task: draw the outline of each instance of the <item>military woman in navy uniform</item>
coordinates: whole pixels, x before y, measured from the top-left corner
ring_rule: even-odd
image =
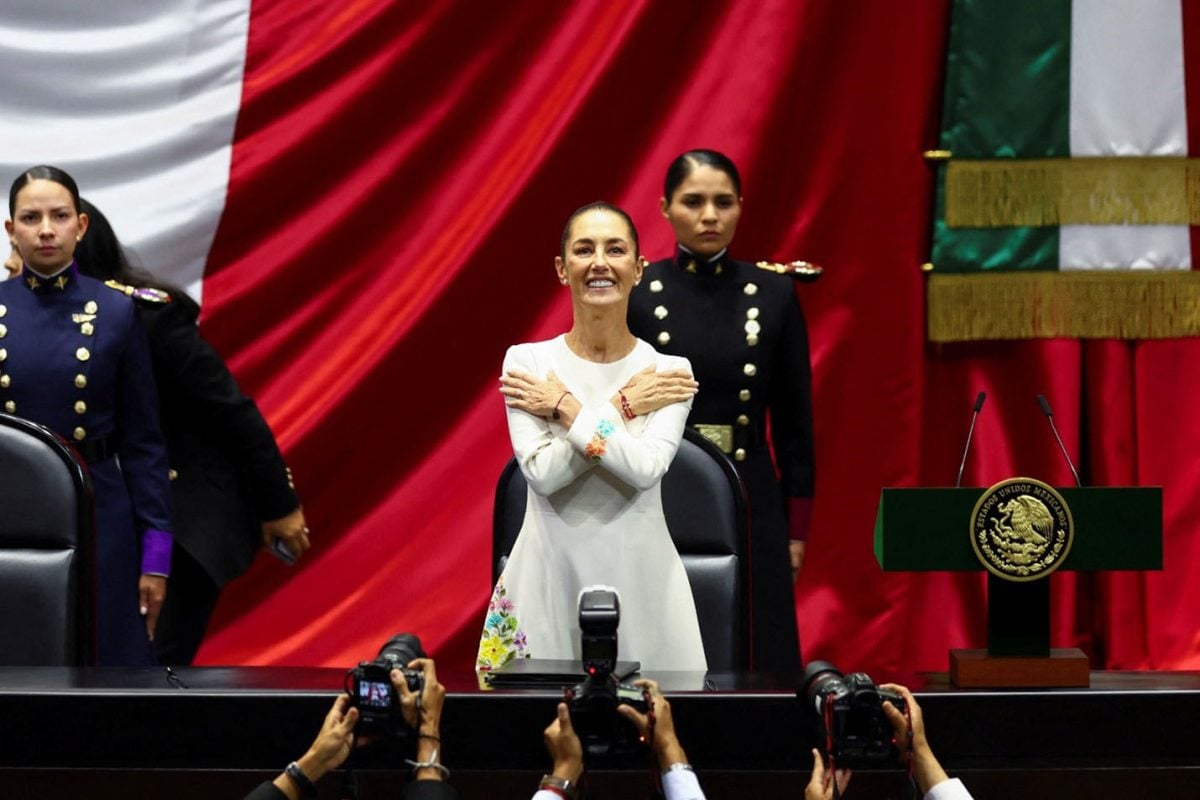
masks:
[[[46,426],[72,442],[87,461],[94,486],[96,590],[97,660],[98,665],[137,666],[156,664],[150,638],[166,593],[171,551],[169,484],[165,445],[158,424],[157,398],[151,372],[147,342],[131,298],[79,273],[72,257],[77,243],[87,233],[88,219],[80,210],[79,192],[73,178],[57,168],[39,165],[23,173],[12,183],[6,227],[11,242],[25,263],[21,275],[0,283],[0,409]]]
[[[675,257],[649,264],[629,306],[630,330],[665,353],[688,357],[700,387],[688,421],[729,455],[747,487],[751,509],[751,630],[755,669],[772,671],[796,670],[800,663],[793,583],[804,556],[814,485],[810,365],[805,321],[795,295],[793,280],[772,270],[732,259],[728,252],[742,209],[740,176],[732,160],[713,150],[692,150],[674,160],[667,171],[661,208],[677,237]]]

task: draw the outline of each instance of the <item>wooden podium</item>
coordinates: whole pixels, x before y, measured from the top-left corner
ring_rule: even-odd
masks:
[[[986,650],[952,650],[950,654],[950,679],[960,687],[1042,687],[1087,686],[1090,678],[1087,658],[1078,648],[1054,649],[1050,647],[1049,581],[1045,578],[1016,583],[988,573],[988,645]],[[883,488],[874,529],[874,554],[884,571],[971,571],[985,569],[972,546],[972,519],[976,503],[988,490],[984,488]],[[1074,518],[1074,541],[1060,568],[1070,570],[1157,570],[1162,568],[1162,491],[1160,487],[1057,488]]]

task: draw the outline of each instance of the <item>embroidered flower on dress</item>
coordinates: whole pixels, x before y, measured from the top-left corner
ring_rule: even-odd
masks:
[[[477,671],[488,671],[498,669],[515,658],[530,658],[526,634],[520,628],[513,601],[507,597],[502,577],[497,583],[489,604],[489,610],[481,637],[476,666]]]
[[[585,454],[594,462],[599,462],[606,453],[606,438],[614,432],[615,427],[611,421],[603,418],[597,425],[592,438],[587,444],[585,448]]]

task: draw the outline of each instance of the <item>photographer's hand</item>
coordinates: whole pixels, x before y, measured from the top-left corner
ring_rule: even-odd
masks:
[[[573,728],[567,704],[560,702],[557,706],[557,718],[544,730],[544,740],[547,750],[553,761],[553,775],[576,784],[584,771],[582,745]]]
[[[325,718],[321,728],[307,752],[296,762],[304,776],[314,784],[329,772],[339,767],[348,757],[352,749],[354,740],[353,732],[359,718],[359,711],[349,705],[349,696],[343,693],[336,700]],[[292,800],[301,800],[300,787],[284,772],[276,777],[273,784]]]
[[[406,677],[399,669],[393,669],[390,675],[391,681],[397,692],[403,716],[407,724],[417,730],[416,761],[424,763],[431,762],[440,763],[442,751],[440,736],[440,718],[445,696],[445,688],[437,679],[435,662],[428,658],[419,658],[409,662],[406,668],[423,671],[423,688],[419,694],[409,689]],[[418,780],[442,780],[442,772],[435,767],[418,768],[414,776]]]
[[[824,761],[819,751],[815,747],[812,751],[814,764],[810,780],[805,790],[805,800],[831,800],[834,796],[834,781],[836,781],[838,795],[843,794],[849,782],[851,775],[851,771],[847,769],[837,769],[836,773],[827,769]]]
[[[666,770],[675,764],[688,764],[687,757],[676,735],[669,703],[663,695],[658,683],[650,679],[639,679],[634,681],[635,685],[649,690],[655,721],[651,744],[662,770]],[[631,721],[643,737],[651,736],[649,715],[641,714],[630,705],[619,705],[617,711]]]
[[[893,728],[896,742],[902,759],[906,757],[908,748],[911,747],[913,777],[922,796],[934,786],[949,779],[947,775],[933,754],[926,737],[922,711],[909,689],[897,684],[881,684],[880,688],[896,692],[902,696],[908,708],[907,716],[885,700],[882,704],[882,708]]]

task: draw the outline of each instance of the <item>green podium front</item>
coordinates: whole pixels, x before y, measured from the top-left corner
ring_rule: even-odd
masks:
[[[1078,650],[1052,650],[1050,646],[1049,581],[1044,578],[1017,582],[988,574],[988,645],[986,651],[951,651],[951,679],[958,685],[983,686],[1064,686],[1087,685],[1088,668],[1086,657]],[[988,490],[984,488],[883,488],[879,502],[874,533],[874,553],[884,571],[971,571],[985,569],[972,544],[972,520],[976,505]],[[1157,570],[1162,568],[1162,491],[1160,487],[1057,488],[1074,519],[1074,539],[1060,568],[1071,570]]]

